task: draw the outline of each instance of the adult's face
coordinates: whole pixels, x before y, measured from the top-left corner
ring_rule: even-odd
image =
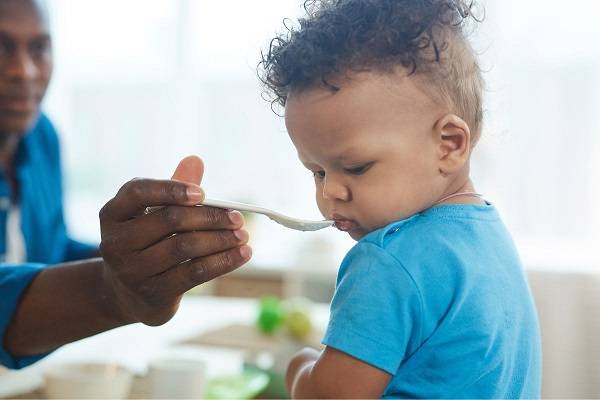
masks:
[[[0,135],[25,133],[36,121],[39,111],[40,104],[45,94],[52,72],[53,67],[49,29],[45,12],[38,0],[0,0]]]

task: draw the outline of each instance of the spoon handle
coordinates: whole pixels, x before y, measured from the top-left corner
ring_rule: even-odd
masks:
[[[201,205],[203,205],[225,209],[231,209],[241,211],[245,211],[252,212],[269,215],[273,214],[272,211],[265,208],[243,203],[237,202],[205,198]]]

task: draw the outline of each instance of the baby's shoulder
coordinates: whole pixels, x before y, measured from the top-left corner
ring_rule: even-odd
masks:
[[[379,274],[384,273],[389,274],[398,269],[403,270],[410,275],[412,267],[415,262],[415,251],[421,242],[418,238],[423,230],[417,216],[395,222],[370,233],[361,239],[348,253],[342,263],[342,273],[346,270],[345,266],[359,270],[363,273]]]
[[[424,218],[420,213],[409,218],[391,223],[384,227],[372,232],[363,238],[359,243],[363,243],[369,245],[374,245],[386,251],[396,254],[405,250],[411,250],[411,252],[425,243],[431,244],[439,241],[444,242],[443,237],[436,228],[437,221],[432,220],[428,218]]]
[[[384,259],[390,260],[386,264],[395,264],[416,280],[427,279],[424,273],[436,275],[443,280],[467,268],[469,261],[464,251],[464,243],[468,241],[461,229],[451,227],[453,221],[446,221],[442,230],[438,220],[418,214],[407,219],[392,223],[364,237],[356,246],[362,249],[358,253],[362,255],[363,260],[370,258],[379,262]]]

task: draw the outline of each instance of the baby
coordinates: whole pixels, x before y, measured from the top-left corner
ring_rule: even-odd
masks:
[[[482,80],[480,68],[465,33],[471,21],[476,21],[471,0],[323,0],[306,2],[307,16],[290,33],[275,38],[261,64],[261,78],[276,101],[285,107],[285,123],[300,160],[315,177],[317,203],[323,215],[358,242],[345,257],[339,270],[323,351],[303,350],[290,361],[286,378],[292,397],[527,398],[540,397],[540,336],[535,308],[516,249],[495,207],[477,194],[469,173],[471,153],[482,132]]]

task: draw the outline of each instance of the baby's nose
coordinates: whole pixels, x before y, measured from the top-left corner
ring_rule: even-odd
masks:
[[[336,200],[341,201],[350,201],[351,197],[349,188],[343,184],[343,183],[331,178],[325,177],[325,181],[323,187],[323,197],[325,200],[334,201]]]

